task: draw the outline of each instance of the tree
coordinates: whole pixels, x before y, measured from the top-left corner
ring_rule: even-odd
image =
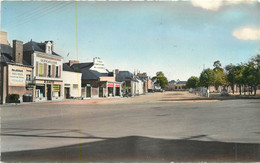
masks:
[[[159,71],[161,72],[157,72],[155,77],[152,78],[152,80],[156,80],[156,82],[157,84],[158,82],[163,90],[166,86],[168,82],[167,78],[165,77],[163,72]]]
[[[220,68],[216,68],[213,70],[215,73],[216,78],[215,82],[214,87],[215,85],[216,90],[218,90],[219,86],[226,86],[228,85],[227,78],[227,74],[224,73],[224,69]]]
[[[188,80],[186,84],[186,87],[189,88],[197,88],[199,84],[199,78],[194,76],[191,76]]]
[[[199,85],[202,86],[207,87],[207,88],[212,85],[215,85],[216,77],[215,72],[212,70],[208,68],[208,69],[203,70],[201,74],[200,73],[199,81]]]
[[[254,90],[254,95],[256,95],[257,86],[259,85],[260,81],[259,68],[254,62],[250,61],[245,67],[245,70],[243,72],[243,77],[246,85],[247,84],[251,89],[251,95],[253,90]]]

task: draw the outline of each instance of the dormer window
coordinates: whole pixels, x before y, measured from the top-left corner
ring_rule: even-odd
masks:
[[[46,44],[46,47],[45,52],[49,54],[52,54],[52,44],[49,40]]]
[[[51,54],[51,47],[49,45],[47,48],[47,53]]]

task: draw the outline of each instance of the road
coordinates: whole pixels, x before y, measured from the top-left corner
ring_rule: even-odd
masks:
[[[7,106],[1,107],[1,141],[2,161],[41,161],[45,162],[60,161],[68,162],[77,161],[126,162],[130,161],[141,162],[197,161],[260,161],[260,100],[239,100],[209,101],[198,100],[197,96],[181,92],[170,92],[153,94],[126,99],[114,99],[97,102],[93,104],[85,104],[81,102],[72,101],[51,103],[35,103],[15,106]],[[175,100],[177,99],[183,99],[183,101]]]

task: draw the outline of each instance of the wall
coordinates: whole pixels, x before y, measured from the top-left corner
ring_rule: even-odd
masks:
[[[33,66],[35,67],[34,72],[35,75],[33,76],[36,76],[36,79],[46,79],[46,77],[48,81],[48,79],[54,79],[52,80],[59,78],[61,79],[62,77],[62,59],[58,58],[54,56],[51,56],[45,53],[41,54],[37,52],[36,54],[36,52],[32,55],[34,56],[33,61]],[[56,73],[51,75],[51,77],[47,77],[48,74],[48,65],[52,65],[51,66],[51,70],[54,65],[55,67],[58,66],[59,68],[58,73],[58,77],[56,77]],[[43,64],[43,76],[39,76],[39,65],[40,63]],[[54,73],[56,71],[56,67],[55,69]]]
[[[70,96],[73,97],[81,97],[81,76],[82,74],[80,73],[67,71],[63,71],[63,75],[62,77],[64,86],[68,84],[70,85]],[[73,85],[74,85],[77,84],[77,88],[74,88]],[[64,96],[65,98],[65,95]]]
[[[1,103],[5,103],[8,102],[8,94],[19,94],[21,101],[24,94],[29,94],[33,95],[33,90],[27,90],[26,87],[26,76],[27,74],[32,75],[32,68],[30,67],[26,67],[15,65],[8,65],[1,68],[2,70],[2,78],[1,76],[2,81],[1,88],[2,86],[1,95],[2,93],[2,98]]]

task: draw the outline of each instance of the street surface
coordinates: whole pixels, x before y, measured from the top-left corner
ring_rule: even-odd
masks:
[[[63,161],[67,162],[78,161],[89,161],[114,162],[118,161],[153,162],[186,161],[260,161],[260,99],[226,100],[221,101],[215,100],[204,100],[205,98],[184,92],[166,92],[164,93],[153,93],[146,95],[130,98],[120,98],[74,101],[55,102],[45,103],[38,103],[4,106],[1,107],[1,141],[2,161],[42,161],[46,162],[57,161]]]

